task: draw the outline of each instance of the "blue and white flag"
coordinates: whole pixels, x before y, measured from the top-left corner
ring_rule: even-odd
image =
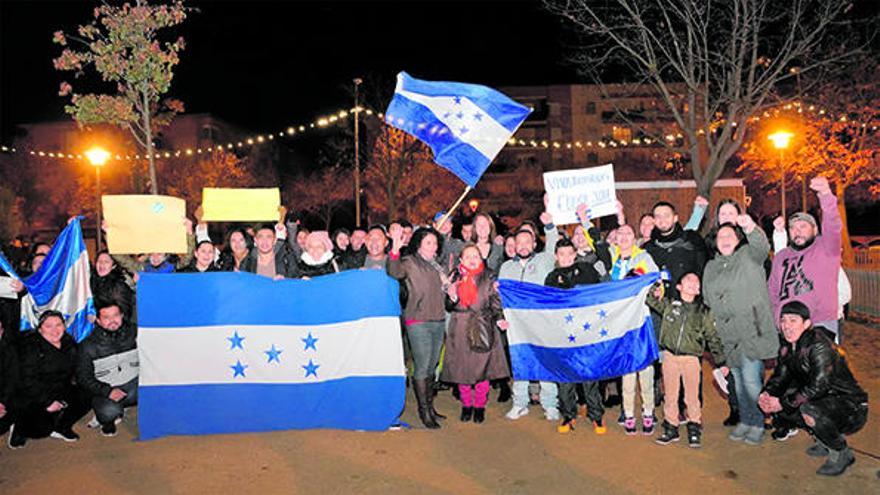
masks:
[[[67,330],[79,343],[90,334],[93,328],[93,323],[89,321],[89,315],[94,315],[95,311],[90,284],[90,267],[88,254],[83,239],[80,221],[82,217],[77,217],[62,231],[37,272],[25,279],[20,279],[7,259],[0,252],[0,267],[11,276],[20,280],[28,290],[21,302],[21,314],[20,329],[24,331],[36,328],[40,314],[48,310],[57,310],[64,316]]]
[[[405,375],[399,317],[400,312],[398,283],[379,270],[357,270],[305,280],[275,280],[247,273],[141,274],[137,295],[138,300],[140,373],[138,422],[142,440],[164,436],[323,428],[384,431],[397,421],[404,407]]]
[[[485,170],[532,110],[516,102],[500,92],[486,86],[453,82],[437,82],[418,80],[401,71],[398,75],[394,96],[385,114],[385,122],[414,136],[428,145],[433,150],[435,162],[453,173],[468,185],[474,187]]]
[[[642,370],[658,358],[658,347],[654,334],[652,320],[644,299],[651,287],[660,277],[660,273],[652,273],[640,277],[574,288],[567,290],[508,280],[500,280],[500,290],[505,316],[510,325],[508,332],[509,347],[514,377],[518,380],[536,380],[567,383],[607,379]]]

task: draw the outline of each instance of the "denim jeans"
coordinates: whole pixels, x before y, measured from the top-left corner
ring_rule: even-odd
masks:
[[[735,392],[737,397],[741,422],[749,426],[762,426],[764,422],[764,416],[757,404],[758,398],[763,386],[763,372],[764,366],[763,361],[743,358],[740,367],[731,367],[730,371],[734,377]]]
[[[556,383],[540,381],[540,402],[544,410],[547,411],[558,408],[558,388]],[[529,381],[525,380],[515,380],[513,383],[513,403],[514,407],[521,408],[527,407],[529,403],[529,392],[528,394]]]
[[[102,425],[112,423],[117,418],[121,417],[125,408],[133,406],[137,404],[138,396],[138,379],[133,379],[122,386],[118,387],[126,393],[126,396],[118,402],[113,401],[107,397],[92,397],[92,405],[96,415],[97,419]]]
[[[407,326],[407,334],[413,358],[413,379],[422,380],[434,375],[439,359],[444,338],[446,325],[444,320],[415,323]]]

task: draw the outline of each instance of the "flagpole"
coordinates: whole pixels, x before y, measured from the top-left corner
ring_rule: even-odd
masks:
[[[467,186],[451,208],[447,212],[440,221],[438,225],[438,230],[443,226],[452,214],[461,203],[467,194],[472,190],[472,186]]]

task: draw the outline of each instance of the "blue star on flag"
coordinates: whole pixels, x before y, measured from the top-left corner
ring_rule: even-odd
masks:
[[[481,113],[478,112],[473,115],[473,118],[478,121],[481,121],[483,116]]]
[[[274,344],[272,344],[271,348],[263,352],[267,355],[268,359],[267,363],[271,363],[274,361],[280,364],[280,354],[284,351],[280,349],[276,349]]]
[[[585,331],[589,331],[591,329],[591,325],[589,322],[585,322],[583,326],[583,330]]]
[[[571,324],[573,323],[574,315],[571,313],[570,313],[565,316],[565,320],[566,324]]]
[[[244,350],[242,343],[245,338],[238,335],[237,330],[232,337],[227,337],[227,340],[229,340],[231,345],[230,350],[237,348]]]
[[[310,348],[316,351],[316,343],[319,339],[313,337],[310,331],[308,335],[306,338],[302,338],[301,340],[305,343],[305,346],[304,351],[309,349]]]
[[[245,377],[245,369],[250,367],[241,363],[240,360],[237,360],[236,364],[229,367],[234,371],[233,379],[240,376],[244,378]]]
[[[455,96],[453,99],[455,104],[457,105],[461,105],[461,97],[459,96]]]
[[[602,330],[601,328],[600,335],[602,337],[604,337],[608,335],[608,333],[607,329],[603,328]]]
[[[598,312],[598,314],[599,318],[603,318],[603,319],[607,317],[607,313],[604,309],[600,309]]]
[[[568,337],[568,341],[571,343],[574,343],[576,340],[576,336],[572,334],[571,333]]]
[[[310,358],[308,365],[302,365],[305,371],[305,377],[308,378],[311,374],[316,378],[318,377],[317,370],[321,365],[314,364]]]

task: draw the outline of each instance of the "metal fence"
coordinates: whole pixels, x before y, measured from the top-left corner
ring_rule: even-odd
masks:
[[[845,269],[852,288],[852,297],[850,303],[850,311],[877,318],[880,318],[880,270],[861,267],[857,268],[849,268]]]

